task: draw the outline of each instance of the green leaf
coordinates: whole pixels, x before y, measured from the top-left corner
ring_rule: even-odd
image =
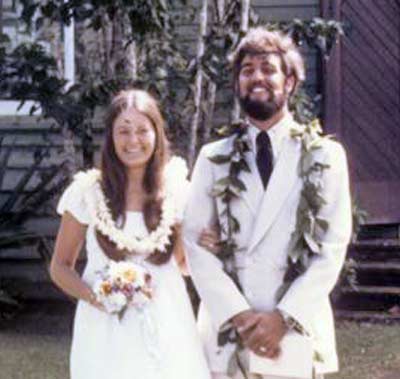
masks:
[[[213,156],[212,156],[208,158],[210,161],[216,164],[224,164],[230,162],[230,155],[226,155],[218,154]]]
[[[227,213],[227,209],[226,208],[222,210],[219,214],[219,218],[220,218],[224,217]]]
[[[311,258],[308,250],[306,250],[299,258],[299,262],[301,267],[303,268],[304,272],[309,268],[310,264],[310,258]]]
[[[313,359],[315,362],[324,363],[324,359],[320,352],[316,351],[314,351],[314,355]]]
[[[251,171],[251,170],[246,160],[245,159],[241,159],[239,163],[240,167],[240,170],[246,172],[250,173]]]
[[[290,287],[291,283],[289,282],[284,282],[278,289],[275,295],[276,302],[278,303],[284,296]]]
[[[228,177],[224,177],[220,179],[215,182],[215,186],[227,187],[231,185],[231,179],[228,175]]]
[[[37,31],[41,29],[43,27],[44,21],[44,17],[38,17],[35,22],[35,28]]]
[[[236,197],[236,196],[232,191],[226,190],[228,191],[225,191],[221,198],[222,202],[226,204],[228,204],[230,202],[232,198]]]
[[[332,166],[329,164],[327,164],[319,162],[315,162],[314,166],[312,166],[316,168],[315,169],[323,171],[323,170],[328,169]]]
[[[92,18],[90,25],[90,27],[94,29],[95,31],[100,30],[103,24],[103,17],[102,19],[101,15],[97,15],[96,17]]]
[[[301,255],[302,255],[308,252],[304,247],[301,241],[299,240],[295,245],[295,247],[289,251],[289,255],[288,255],[292,262],[295,263],[300,259]]]
[[[234,328],[230,325],[225,329],[222,329],[218,334],[218,340],[217,338],[218,344],[218,346],[224,346],[229,343],[236,342],[237,340],[237,336]]]
[[[211,196],[214,197],[219,197],[223,195],[225,193],[226,189],[225,187],[215,186],[214,186],[210,193]]]
[[[238,360],[236,356],[236,351],[234,351],[230,356],[229,358],[227,370],[227,375],[232,378],[235,377],[239,369],[238,362]]]
[[[218,256],[220,259],[225,260],[225,264],[227,260],[227,259],[231,259],[234,254],[235,250],[235,245],[232,245],[227,239],[225,242],[221,244],[221,250]]]
[[[52,18],[54,13],[57,11],[57,8],[53,1],[48,1],[46,4],[41,6],[40,8],[42,13],[44,17],[51,19]]]
[[[302,137],[302,132],[296,129],[290,129],[290,136],[293,138]]]
[[[241,190],[237,187],[232,185],[233,186],[231,186],[227,189],[227,193],[233,198],[237,198],[240,197]]]
[[[240,232],[240,224],[237,218],[231,216],[228,221],[229,222],[229,226],[234,234]]]
[[[232,198],[236,198],[240,196],[240,192],[241,192],[238,188],[234,186],[224,187],[220,186],[222,187],[214,187],[212,191],[211,190],[211,195],[215,197],[220,197],[224,203],[225,203],[229,202]]]
[[[236,177],[232,177],[231,180],[232,186],[236,187],[239,191],[246,191],[247,189],[243,181],[240,179]]]
[[[6,44],[10,42],[11,41],[9,36],[7,34],[1,33],[0,34],[0,44]]]
[[[315,220],[317,224],[325,233],[326,233],[329,227],[329,224],[327,220],[318,217],[317,216]]]
[[[232,129],[228,126],[223,126],[216,129],[217,136],[218,134],[221,137],[226,137],[232,134]]]
[[[310,233],[305,233],[304,236],[304,238],[308,246],[312,253],[316,254],[320,254],[321,250],[321,246],[320,245],[313,237]]]

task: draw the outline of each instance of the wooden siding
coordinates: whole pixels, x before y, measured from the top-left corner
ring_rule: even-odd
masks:
[[[400,134],[398,126],[400,121],[400,85],[399,81],[400,71],[400,3],[395,0],[388,0],[379,5],[373,0],[335,0],[332,4],[334,16],[348,26],[348,33],[341,41],[327,67],[327,90],[326,117],[330,130],[336,133],[346,146],[349,157],[354,188],[361,206],[369,212],[368,221],[372,223],[398,223],[400,219],[400,203],[398,195],[400,188]]]

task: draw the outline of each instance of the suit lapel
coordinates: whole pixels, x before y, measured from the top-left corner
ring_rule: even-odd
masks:
[[[288,136],[278,160],[274,168],[266,191],[257,215],[253,234],[250,240],[249,249],[249,253],[253,250],[267,232],[277,217],[285,201],[297,180],[299,179],[298,172],[298,164],[300,156],[300,145],[292,138]]]
[[[250,172],[241,171],[240,178],[244,183],[246,187],[246,191],[241,192],[241,196],[255,217],[257,215],[260,202],[263,195],[264,191],[263,185],[260,177],[258,174],[257,167],[254,159],[252,159],[251,152],[247,154],[246,160],[250,168]]]

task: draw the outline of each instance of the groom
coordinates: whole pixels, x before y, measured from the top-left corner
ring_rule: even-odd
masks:
[[[337,371],[338,367],[332,312],[328,295],[336,283],[344,261],[347,246],[351,233],[351,207],[346,157],[341,144],[325,139],[315,154],[325,167],[319,178],[324,201],[316,216],[327,220],[328,227],[316,232],[320,252],[312,256],[305,272],[295,278],[282,297],[277,296],[284,281],[289,256],[294,248],[292,242],[293,234],[298,228],[298,209],[305,181],[300,176],[301,141],[292,136],[291,131],[302,130],[302,126],[296,123],[288,109],[288,101],[305,77],[303,59],[292,39],[280,33],[256,28],[250,30],[237,47],[232,59],[235,90],[246,118],[245,131],[249,149],[244,153],[250,172],[243,170],[239,177],[246,189],[230,202],[231,212],[239,220],[240,228],[234,236],[237,247],[234,257],[234,270],[238,279],[236,283],[226,272],[217,253],[212,253],[213,245],[207,250],[199,245],[199,237],[203,230],[217,225],[226,230],[226,203],[210,194],[216,181],[228,175],[230,163],[216,164],[210,157],[226,155],[233,151],[233,136],[208,144],[202,148],[194,168],[184,222],[184,238],[191,274],[202,301],[199,314],[199,326],[210,368],[215,379],[228,379],[234,376],[228,370],[234,346],[231,342],[220,347],[217,336],[220,331],[230,326],[235,329],[245,349],[239,357],[248,378],[275,378],[274,374],[257,369],[252,362],[271,362],[279,360],[284,353],[283,340],[289,333],[297,333],[312,343],[312,350],[318,353],[319,359],[314,354],[309,358],[313,373],[318,377],[325,373]],[[300,376],[295,374],[278,376],[290,379]]]

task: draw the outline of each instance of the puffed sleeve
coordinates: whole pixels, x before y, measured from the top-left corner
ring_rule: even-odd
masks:
[[[164,175],[165,185],[168,196],[172,196],[173,204],[175,212],[175,220],[177,223],[181,223],[183,219],[184,210],[185,210],[188,197],[189,189],[189,182],[187,179],[188,174],[188,170],[186,162],[180,157],[175,156],[170,159],[165,168]]]
[[[88,225],[90,221],[90,215],[88,209],[87,204],[84,197],[85,191],[85,187],[82,186],[80,180],[75,179],[65,190],[60,199],[57,206],[57,213],[62,216],[67,210],[70,213],[82,224]]]
[[[188,198],[190,182],[186,179],[182,181],[177,192],[175,197],[176,217],[177,222],[180,223],[183,221],[184,212],[185,210]]]

